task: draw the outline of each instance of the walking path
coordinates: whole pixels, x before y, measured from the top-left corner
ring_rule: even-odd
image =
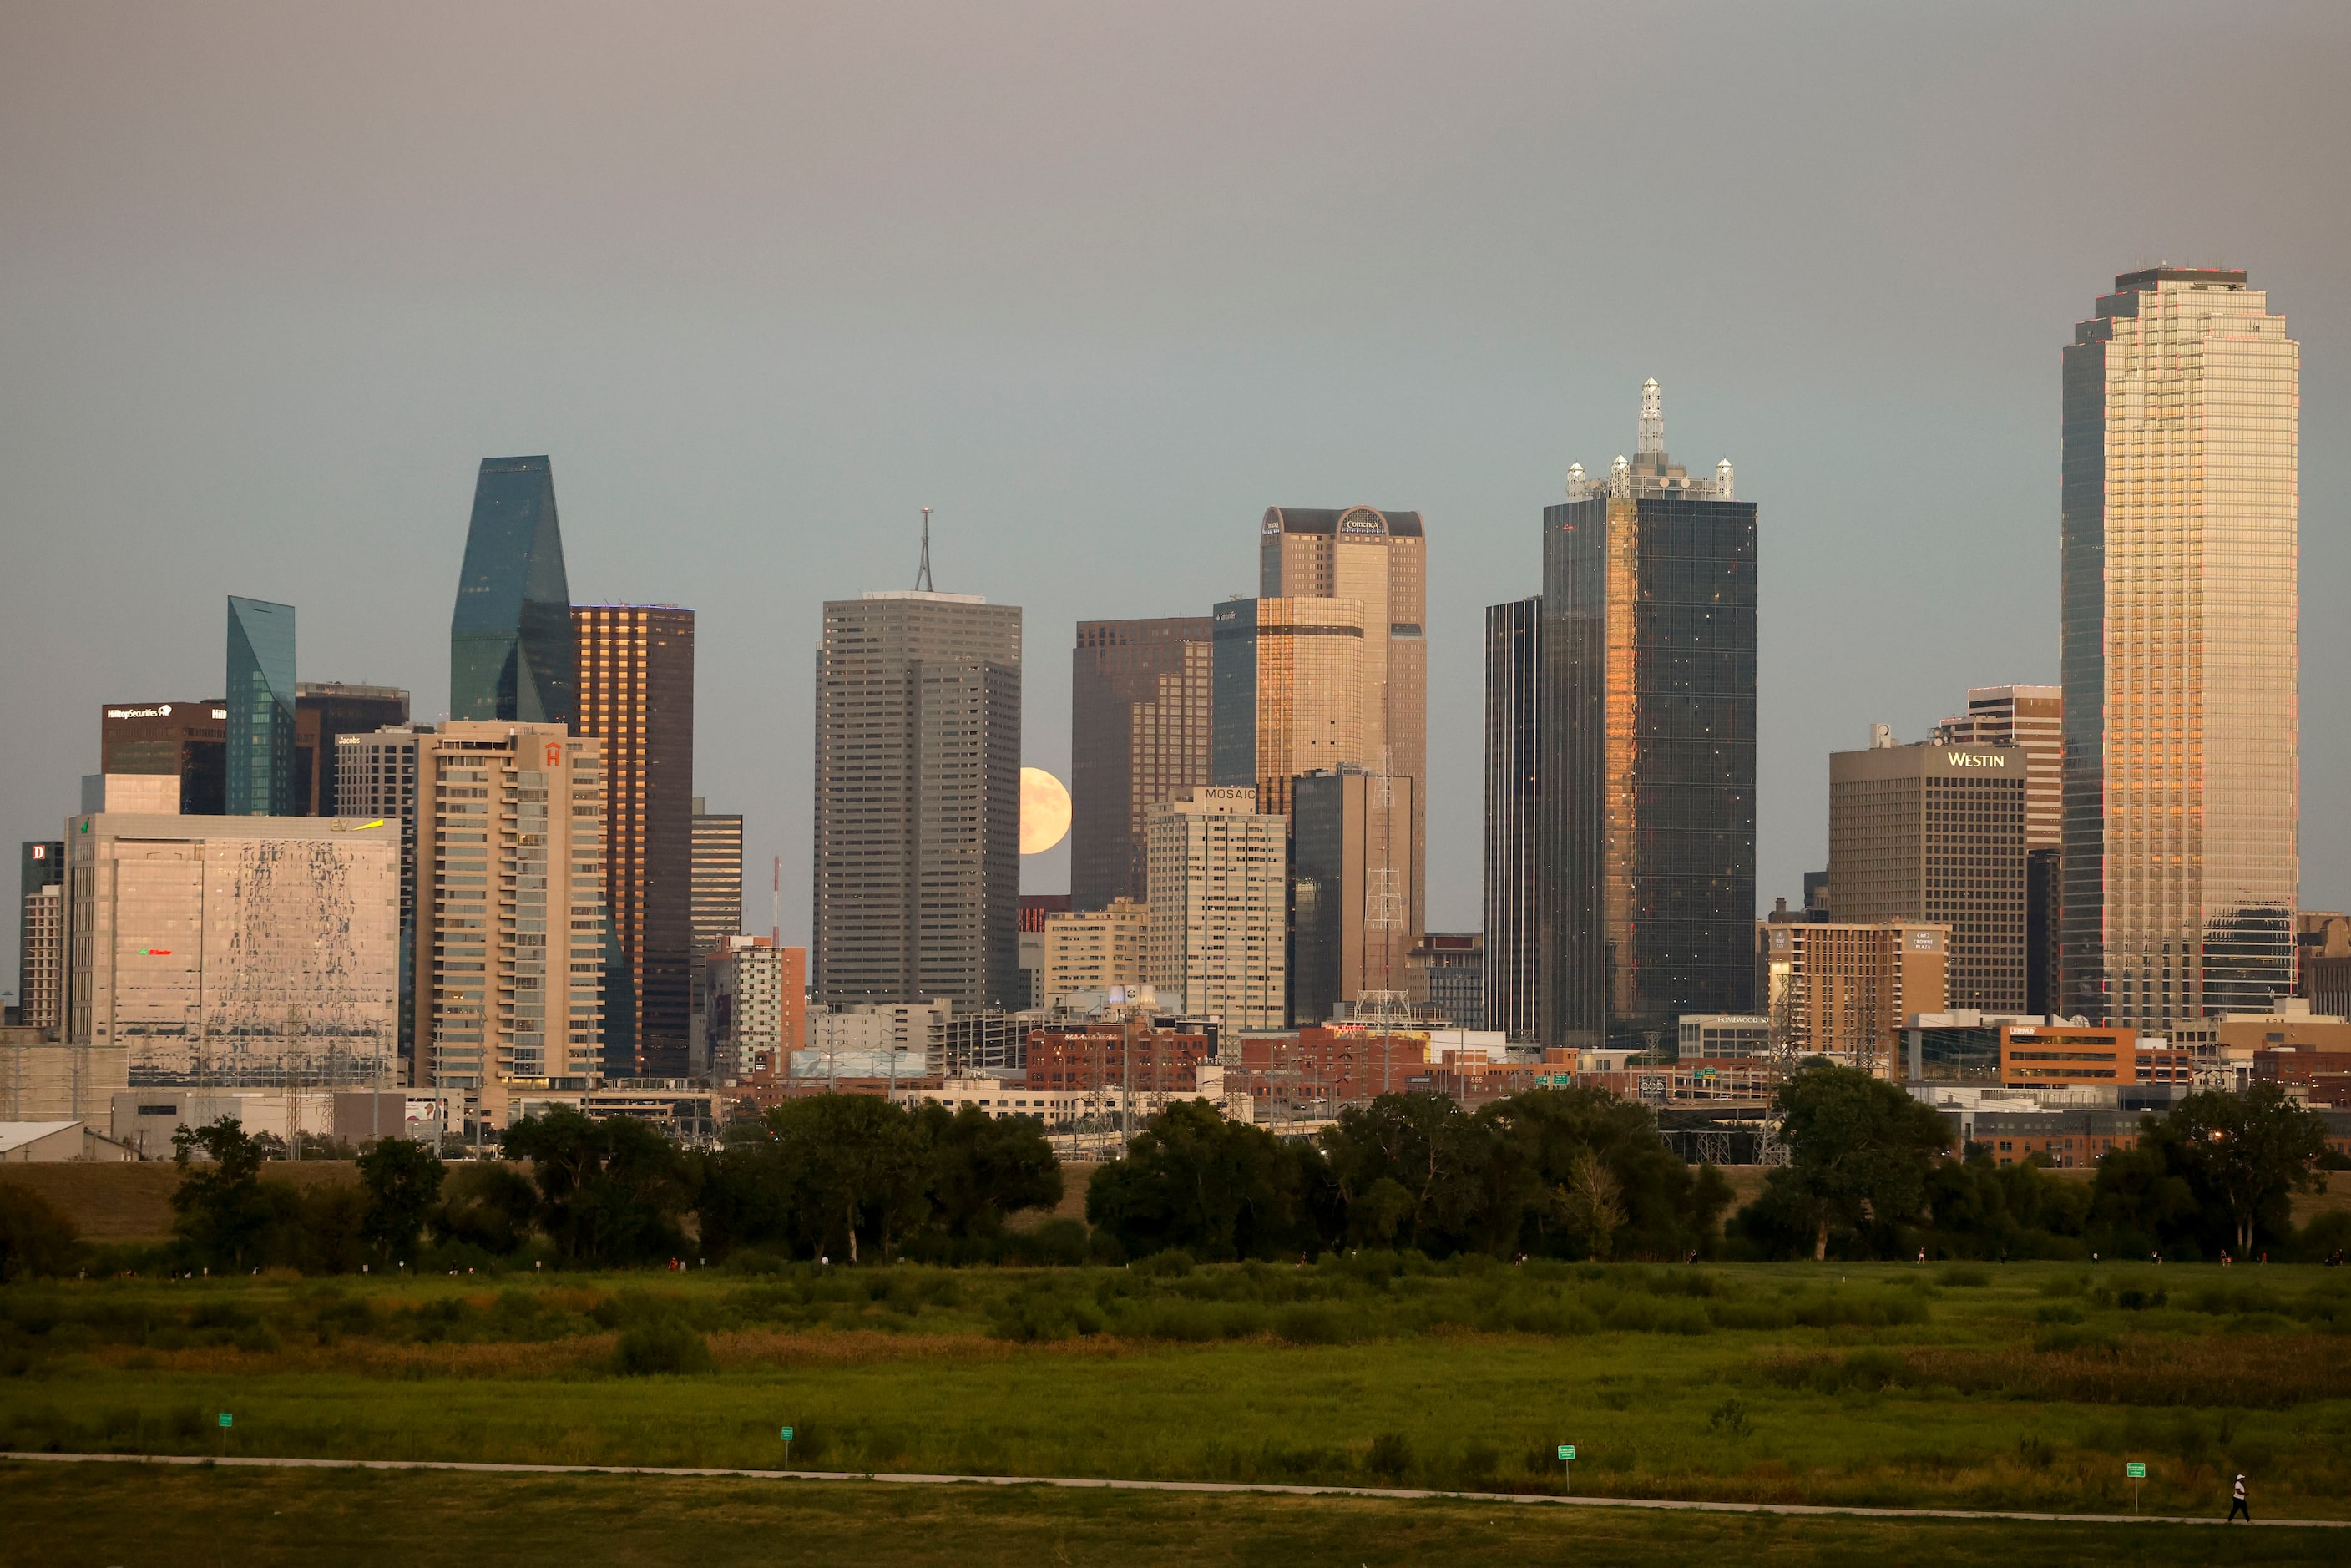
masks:
[[[1384,1500],[1435,1500],[1737,1513],[2065,1523],[2220,1525],[2220,1517],[2095,1514],[1742,1502],[1258,1483],[1040,1477],[472,1462],[467,1461],[0,1452],[0,1461],[143,1464],[287,1469],[452,1471],[499,1475],[610,1475],[924,1485],[1040,1486],[1088,1490],[1360,1497]],[[2351,1530],[2351,1520],[2262,1519],[2261,1526]]]

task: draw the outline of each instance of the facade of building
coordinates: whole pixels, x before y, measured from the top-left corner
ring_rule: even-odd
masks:
[[[868,593],[860,600],[828,601],[817,668],[812,983],[817,999],[829,1005],[949,998],[961,1007],[1003,1006],[1014,998],[1018,984],[1019,812],[1021,688],[1021,611],[971,596],[914,591]]]
[[[1869,749],[1831,754],[1829,899],[1839,922],[1912,921],[1947,924],[1952,930],[1949,1006],[2002,1014],[2022,1013],[2026,1004],[2026,755],[2021,747],[1895,744],[1880,726]]]
[[[689,921],[693,956],[692,1009],[696,1017],[706,1017],[705,965],[728,937],[744,933],[744,818],[741,814],[709,813],[704,798],[695,797],[692,802],[691,895]],[[779,933],[770,933],[771,944]]]
[[[1356,601],[1297,597],[1224,601],[1212,612],[1211,779],[1216,789],[1252,788],[1260,811],[1288,817],[1292,781],[1303,773],[1372,761],[1364,747],[1364,610]]]
[[[330,816],[341,814],[341,738],[411,723],[410,693],[398,687],[336,682],[304,682],[295,685],[297,795],[300,814]]]
[[[1153,815],[1149,858],[1149,921],[1144,982],[1155,987],[1159,1003],[1188,1017],[1214,1019],[1224,1030],[1280,1028],[1287,1018],[1287,822],[1280,814],[1259,810],[1255,788],[1200,788],[1157,809]]]
[[[2137,1082],[2137,1033],[2128,1027],[2073,1027],[2041,1025],[2003,1025],[2000,1030],[2001,1077],[2005,1087],[2044,1088],[2080,1086],[2112,1087]]]
[[[695,612],[678,607],[607,604],[571,607],[576,653],[574,733],[604,740],[606,901],[612,946],[607,953],[607,979],[625,972],[630,1006],[613,1007],[610,989],[605,1021],[606,1074],[679,1079],[688,1073],[692,985],[694,820],[693,792]]]
[[[296,612],[292,606],[231,596],[227,601],[225,786],[226,815],[290,816],[299,811],[296,770]]]
[[[2241,271],[2158,267],[2121,276],[2064,351],[2062,666],[2064,706],[2061,1012],[2151,1030],[2223,1011],[2261,1009],[2292,988],[2298,882],[2298,345]]]
[[[391,1082],[396,1062],[399,831],[396,824],[315,818],[108,815],[72,818],[66,842],[68,1042],[121,1051],[129,1083],[320,1087]]]
[[[64,844],[62,841],[27,841],[20,844],[19,909],[20,913],[19,967],[16,991],[22,1023],[50,1040],[61,1039],[64,1007]]]
[[[1419,978],[1416,989],[1433,1013],[1456,1029],[1488,1032],[1485,1018],[1484,937],[1481,933],[1450,933],[1425,932],[1410,960]]]
[[[806,949],[799,947],[778,947],[764,937],[737,935],[724,938],[706,962],[710,1001],[707,1014],[708,1071],[714,1076],[737,1077],[789,1064],[790,1052],[803,1049],[806,1041]]]
[[[101,709],[100,767],[106,776],[170,777],[176,781],[177,802],[152,807],[193,815],[226,815],[228,706],[225,697],[195,701],[150,701],[106,704]],[[336,683],[297,683],[294,687],[294,795],[297,815],[335,815],[340,796],[335,747],[341,736],[408,722],[409,695],[400,688]]]
[[[1426,926],[1425,904],[1427,697],[1426,526],[1421,513],[1357,506],[1336,510],[1270,507],[1260,520],[1260,597],[1265,600],[1313,597],[1354,603],[1362,608],[1363,766],[1414,781],[1414,815],[1409,850],[1396,863],[1408,869],[1407,917],[1414,940]]]
[[[1941,924],[1896,922],[1870,924],[1804,921],[1766,921],[1756,925],[1758,986],[1778,1049],[1793,1053],[1852,1053],[1857,1063],[1875,1067],[1892,1063],[1901,1030],[1916,1014],[1940,1012],[1946,1009],[1951,927]]]
[[[450,717],[455,720],[572,725],[575,716],[573,682],[577,665],[568,581],[549,459],[543,455],[485,459],[481,465],[452,624]]]
[[[337,793],[333,807],[335,816],[367,822],[384,821],[397,824],[400,837],[399,956],[400,966],[399,1045],[402,1083],[416,1083],[413,1070],[417,905],[417,766],[421,736],[432,734],[431,727],[402,722],[371,732],[340,735],[335,742]]]
[[[2013,747],[2025,752],[2026,797],[2024,839],[2027,851],[2056,850],[2062,846],[2063,810],[2063,687],[2011,685],[1969,689],[1967,713],[1945,719],[1933,732],[1932,744],[1940,747]]]
[[[1757,507],[1736,499],[1727,459],[1709,479],[1692,479],[1666,452],[1660,392],[1645,383],[1635,458],[1617,460],[1604,482],[1571,468],[1566,502],[1545,508],[1543,530],[1541,839],[1538,847],[1541,1042],[1562,1047],[1640,1046],[1672,1036],[1683,1013],[1750,1014],[1754,1009]]]
[[[529,1092],[585,1090],[602,1073],[606,950],[603,740],[572,736],[562,725],[458,721],[417,737],[416,831],[418,903],[412,1057],[420,1085],[462,1091],[490,1125],[505,1126]]]
[[[1050,1005],[1057,998],[1082,992],[1139,988],[1143,984],[1149,910],[1141,903],[1121,895],[1102,909],[1050,914],[1045,922],[1043,978],[1039,1005]]]
[[[2337,1016],[2351,1015],[2351,919],[2337,912],[2303,912],[2297,915],[2297,991],[2315,1014]]]
[[[1707,1061],[1769,1056],[1774,1049],[1772,1019],[1763,1015],[1687,1015],[1677,1020],[1677,1061]]]
[[[1541,598],[1532,598],[1487,607],[1485,622],[1483,878],[1484,943],[1482,1015],[1488,1026],[1521,1043],[1534,1042],[1539,1034],[1541,976],[1537,911],[1541,883],[1538,848],[1541,824],[1541,742],[1543,710]]]
[[[1210,620],[1205,616],[1078,622],[1072,662],[1071,883],[1073,907],[1081,911],[1105,908],[1117,897],[1141,904],[1146,895],[1148,814],[1165,800],[1210,782],[1209,720],[1211,699]]]
[[[1409,849],[1417,800],[1416,778],[1344,768],[1305,774],[1292,782],[1289,985],[1290,1025],[1320,1024],[1379,1005],[1410,1005],[1426,999],[1425,983],[1410,961],[1418,943],[1410,918],[1416,900]]]

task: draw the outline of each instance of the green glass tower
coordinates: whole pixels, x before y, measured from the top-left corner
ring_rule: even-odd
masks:
[[[298,814],[302,810],[297,797],[296,612],[292,606],[235,597],[228,598],[227,635],[225,810],[228,815],[285,816]]]
[[[481,466],[452,626],[450,718],[457,719],[573,724],[575,716],[575,639],[549,462],[544,455],[485,459]]]

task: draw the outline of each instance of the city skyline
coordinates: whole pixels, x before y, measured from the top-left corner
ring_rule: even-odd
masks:
[[[1028,609],[1029,636],[1055,654],[1079,618],[1189,614],[1250,584],[1247,560],[1203,540],[1280,497],[1374,497],[1430,517],[1431,926],[1478,927],[1477,614],[1528,587],[1527,506],[1554,492],[1578,434],[1618,424],[1626,385],[1660,379],[1699,470],[1726,450],[1780,519],[1761,587],[1758,904],[1825,862],[1824,760],[1869,716],[1920,737],[1969,685],[2057,681],[2055,350],[2115,273],[2166,258],[2248,266],[2304,341],[2304,573],[2314,604],[2351,581],[2343,530],[2346,311],[2327,278],[2345,218],[2293,194],[2345,111],[2290,84],[2342,39],[2342,22],[2270,9],[2261,67],[2176,16],[2143,16],[2128,68],[2099,51],[2092,18],[2012,18],[2012,37],[1962,52],[1949,99],[1890,97],[1891,64],[1957,32],[1934,22],[1656,18],[1654,47],[1708,62],[1706,113],[1678,120],[1627,114],[1629,85],[1504,126],[1479,101],[1532,103],[1519,67],[1437,49],[1449,121],[1334,151],[1288,106],[1252,141],[1253,180],[1203,110],[1182,111],[1149,64],[1135,91],[1248,215],[1276,196],[1318,237],[1361,215],[1350,181],[1386,169],[1385,202],[1427,222],[1333,264],[1228,244],[1191,283],[1128,236],[1113,255],[1018,174],[1014,152],[1062,153],[984,128],[958,167],[1001,184],[1003,214],[918,256],[886,245],[893,231],[798,180],[740,221],[689,186],[654,249],[580,217],[614,136],[537,158],[549,204],[528,221],[465,181],[444,206],[397,183],[402,155],[335,115],[323,143],[348,153],[314,218],[252,178],[254,133],[287,146],[291,105],[266,93],[237,115],[217,85],[186,84],[167,119],[130,93],[149,52],[96,69],[78,28],[38,35],[14,59],[90,86],[79,109],[28,76],[1,114],[113,118],[127,147],[201,150],[240,222],[183,232],[167,199],[97,136],[37,139],[25,168],[89,178],[10,186],[43,242],[9,277],[40,398],[7,434],[11,664],[40,675],[12,706],[32,745],[0,764],[0,804],[18,839],[54,837],[73,787],[41,755],[89,772],[88,708],[138,692],[209,695],[221,595],[246,593],[304,607],[304,673],[413,690],[419,720],[438,719],[458,528],[483,455],[549,452],[559,467],[576,598],[692,602],[703,612],[703,707],[754,723],[696,758],[699,787],[746,813],[750,866],[784,854],[786,940],[806,936],[809,694],[799,672],[824,595],[909,579],[916,506],[935,505],[942,577]],[[1650,233],[1567,246],[1535,189],[1608,190],[1637,126],[1655,178],[1687,197]],[[1526,71],[1621,44],[1627,23],[1495,20]],[[1024,759],[1066,777],[1066,676],[1056,656],[1029,669]],[[2314,807],[2304,824],[2304,903],[2351,903],[2351,831]],[[2306,682],[2304,774],[2327,778],[2351,760],[2351,719]],[[360,201],[390,202],[407,227],[306,273]],[[1965,328],[1930,385],[1917,376],[1920,280]],[[1719,141],[1732,114],[1772,160],[1808,148],[1831,172],[1804,188]],[[432,95],[387,92],[441,68],[366,50],[358,95],[371,105]],[[760,227],[783,211],[843,256],[895,256],[861,281]],[[1135,189],[1221,241],[1235,231],[1151,164]],[[1330,43],[1326,32],[1276,21],[1260,69],[1293,70]],[[1984,139],[1950,136],[1948,116],[1986,98],[2032,105]],[[2160,175],[2125,152],[2161,117],[2182,152]],[[907,133],[940,147],[965,96],[951,82]],[[2341,661],[2351,634],[2311,618],[2303,654],[2314,671]],[[513,167],[535,167],[510,115],[475,127]],[[2207,84],[2193,104],[2150,101],[2144,81],[2177,70]],[[2048,147],[2081,146],[2106,170],[2089,196]],[[1405,57],[1394,38],[1348,33],[1380,70]],[[1113,125],[1098,79],[1063,112]],[[930,192],[895,178],[871,191],[885,209]],[[71,410],[115,407],[102,450]],[[110,288],[106,322],[86,313],[83,278]],[[1060,886],[1058,860],[1024,865],[1033,888]],[[229,39],[254,36],[233,6],[213,23]],[[112,203],[115,228],[60,193]],[[1863,114],[1878,135],[1820,140]],[[743,112],[715,93],[713,130]],[[1892,509],[1856,472],[1902,490]],[[724,268],[756,258],[757,289]]]

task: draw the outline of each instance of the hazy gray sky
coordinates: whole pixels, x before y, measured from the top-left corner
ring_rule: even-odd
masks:
[[[1669,446],[1696,471],[1728,455],[1761,513],[1761,897],[1792,896],[1825,854],[1825,758],[1882,720],[1917,739],[1973,685],[2056,680],[2058,350],[2116,272],[2158,260],[2247,267],[2303,343],[2304,904],[2351,904],[2351,844],[2335,783],[2351,772],[2347,548],[2351,5],[105,5],[5,0],[0,5],[0,642],[6,670],[0,835],[52,836],[96,759],[102,702],[217,695],[228,593],[298,605],[301,677],[402,684],[428,719],[446,706],[446,632],[476,465],[485,455],[551,455],[575,599],[684,602],[700,611],[697,789],[748,817],[752,925],[765,927],[768,856],[783,855],[785,932],[807,933],[812,664],[822,600],[912,581],[918,507],[935,507],[936,584],[1026,608],[1026,759],[1067,777],[1069,652],[1077,618],[1191,613],[1255,585],[1256,523],[1267,505],[1419,507],[1431,549],[1431,923],[1474,928],[1479,916],[1480,607],[1536,591],[1541,517],[1568,466],[1631,449],[1640,380],[1664,383]],[[1031,891],[1066,886],[1061,852],[1025,863]]]

